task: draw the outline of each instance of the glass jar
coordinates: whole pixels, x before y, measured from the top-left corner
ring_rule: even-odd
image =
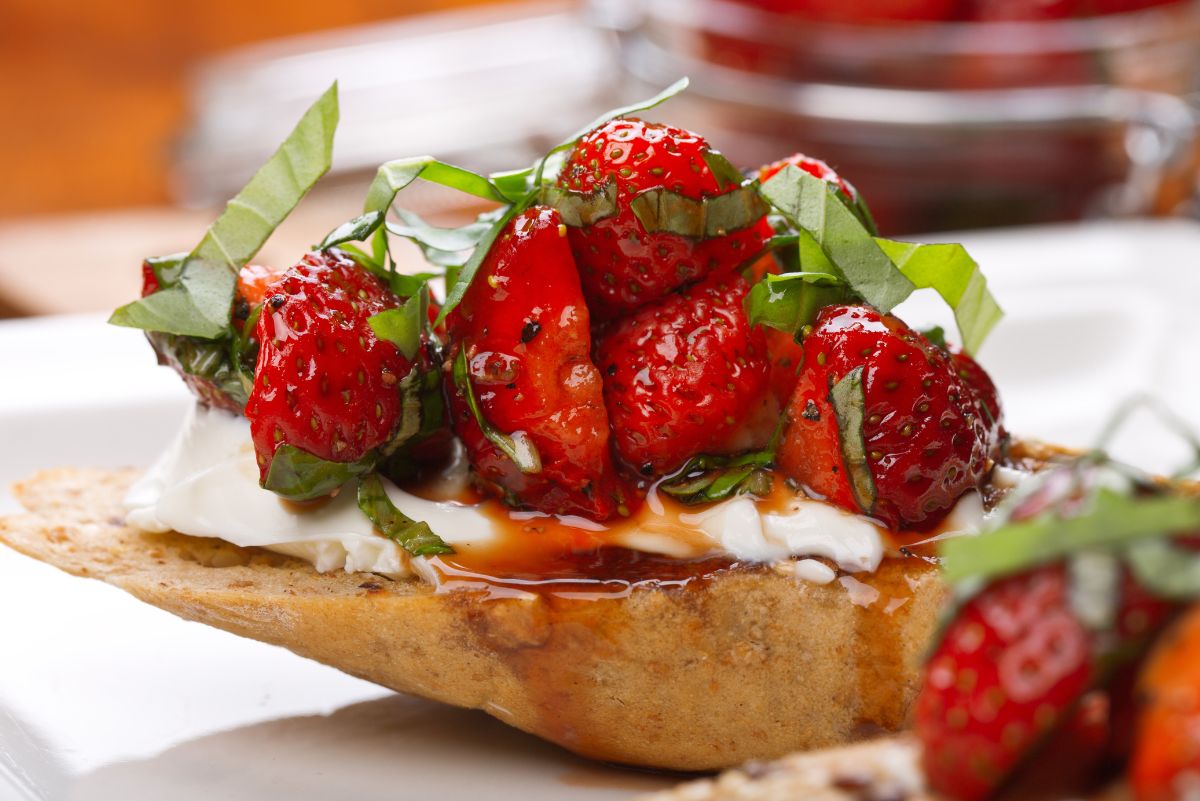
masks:
[[[1045,222],[1092,216],[1164,213],[1177,209],[1195,193],[1195,110],[1187,100],[1200,86],[1200,2],[1186,2],[1102,17],[1036,22],[922,22],[894,25],[823,24],[729,0],[661,0],[634,14],[616,15],[624,70],[643,84],[661,86],[684,74],[692,77],[692,88],[671,105],[671,121],[701,131],[737,163],[752,167],[800,150],[827,160],[862,190],[885,231],[898,232]]]

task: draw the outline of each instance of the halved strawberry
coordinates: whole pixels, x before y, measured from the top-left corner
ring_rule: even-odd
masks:
[[[392,342],[379,340],[367,321],[371,315],[399,306],[400,300],[381,281],[338,250],[311,252],[268,288],[268,295],[256,327],[261,342],[253,386],[246,409],[262,478],[266,479],[277,449],[284,443],[326,461],[347,463],[360,461],[390,442],[400,425],[402,414],[400,383],[412,370],[412,365]]]
[[[711,148],[702,136],[673,126],[649,123],[633,118],[618,118],[602,125],[579,140],[559,176],[558,186],[587,193],[603,189],[608,182],[615,182],[618,213],[581,228],[572,228],[569,235],[584,292],[595,322],[602,322],[661,298],[673,290],[713,271],[734,267],[755,256],[772,233],[764,218],[755,225],[714,238],[697,240],[667,232],[647,233],[630,207],[630,201],[642,191],[661,187],[697,201],[731,191],[737,185],[715,175],[706,160]]]
[[[600,373],[591,360],[590,320],[560,215],[551,208],[534,207],[517,216],[497,239],[463,299],[447,318],[452,345],[451,362],[465,349],[469,379],[485,422],[505,435],[524,438],[536,451],[540,465],[527,473],[488,436],[470,409],[464,387],[447,378],[453,427],[465,444],[478,480],[492,492],[514,504],[550,513],[581,514],[598,521],[629,512],[632,501],[616,475],[610,454],[608,417],[603,403]]]
[[[960,379],[947,353],[892,315],[882,315],[868,306],[828,306],[820,312],[810,333],[803,339],[804,367],[789,404],[777,462],[783,472],[813,493],[847,509],[864,512],[893,528],[917,527],[935,522],[968,490],[979,487],[992,466],[989,455],[993,448],[981,410],[970,389]]]
[[[760,448],[768,442],[778,421],[778,407],[769,391],[769,367],[763,330],[750,326],[742,306],[750,285],[738,272],[720,271],[677,294],[673,294],[618,321],[603,333],[597,348],[597,361],[604,375],[604,396],[613,427],[615,447],[621,460],[645,477],[672,473],[696,454],[719,455]]]

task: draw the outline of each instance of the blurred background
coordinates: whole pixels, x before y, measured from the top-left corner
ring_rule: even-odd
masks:
[[[593,114],[690,75],[693,89],[669,105],[670,121],[697,129],[745,169],[801,149],[828,160],[866,194],[885,233],[894,234],[1116,217],[1194,216],[1197,180],[1196,95],[1200,81],[1200,4],[1175,0],[608,0],[518,3],[489,0],[345,0],[341,3],[125,0],[119,14],[102,4],[49,0],[5,0],[0,7],[0,102],[11,111],[0,133],[7,175],[0,185],[0,315],[14,316],[110,308],[136,294],[141,257],[190,248],[219,207],[270,153],[312,98],[335,77],[340,81],[343,113],[333,173],[269,245],[263,259],[286,262],[357,209],[372,168],[385,159],[428,152],[480,170],[520,167]],[[405,199],[446,220],[472,213],[431,190]]]

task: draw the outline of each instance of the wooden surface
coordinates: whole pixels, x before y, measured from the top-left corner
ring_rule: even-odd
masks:
[[[146,207],[122,210],[78,213],[0,221],[0,316],[22,316],[110,310],[136,297],[141,287],[140,265],[145,257],[189,250],[200,238],[219,210],[190,211],[167,208]],[[332,228],[359,213],[365,186],[355,183],[314,191],[268,241],[254,262],[273,265],[293,264]],[[402,269],[419,270],[423,264],[418,249],[401,240],[393,243],[393,255]],[[479,209],[428,215],[437,225],[461,224]]]
[[[7,110],[0,134],[6,176],[0,183],[0,218],[61,211],[161,204],[169,200],[166,173],[173,142],[186,122],[186,79],[193,67],[207,57],[250,42],[497,0],[208,0],[124,0],[117,4],[71,0],[1,0],[0,5],[0,107]]]

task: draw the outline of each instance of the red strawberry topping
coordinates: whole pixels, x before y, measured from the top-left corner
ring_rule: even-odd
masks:
[[[865,306],[828,306],[819,313],[812,331],[803,339],[804,367],[789,405],[777,461],[781,470],[812,492],[850,510],[866,512],[894,528],[919,526],[937,521],[968,490],[978,487],[991,467],[988,455],[992,448],[982,412],[953,367],[949,355],[896,318]],[[836,408],[831,398],[834,387],[855,372],[861,377],[861,412]]]
[[[759,182],[764,183],[789,165],[795,167],[828,183],[835,184],[848,201],[854,202],[858,200],[858,193],[852,185],[839,176],[835,170],[822,160],[799,153],[796,153],[785,158],[759,168],[758,175]]]
[[[624,462],[645,476],[670,474],[696,454],[722,454],[762,447],[768,442],[778,420],[778,408],[769,392],[769,368],[763,331],[749,325],[742,305],[750,286],[737,272],[722,271],[678,294],[673,294],[613,324],[598,344],[598,363],[604,373],[604,395],[612,423],[617,453]]]
[[[260,348],[253,387],[246,410],[262,476],[266,476],[277,448],[285,443],[322,459],[338,462],[355,462],[389,442],[401,422],[401,395],[398,385],[413,367],[392,342],[378,340],[367,321],[370,316],[398,305],[400,301],[375,277],[337,250],[310,253],[272,285],[257,326]]]
[[[659,299],[686,283],[697,280],[709,272],[738,265],[755,256],[772,232],[764,219],[753,226],[710,239],[696,240],[666,232],[647,233],[628,204],[636,195],[648,189],[663,188],[696,200],[715,196],[735,188],[716,177],[705,160],[710,145],[701,136],[679,128],[619,117],[590,132],[577,143],[560,175],[558,185],[571,190],[589,192],[600,190],[610,181],[616,181],[618,213],[582,228],[572,228],[569,237],[579,270],[582,287],[595,321],[600,322]]]
[[[465,346],[471,383],[486,421],[505,434],[523,433],[540,454],[540,470],[527,474],[483,433],[459,388],[448,382],[453,426],[463,441],[478,478],[485,487],[511,502],[549,513],[581,514],[600,521],[629,511],[630,500],[617,477],[610,456],[608,417],[603,403],[601,377],[591,359],[590,319],[559,212],[536,206],[516,217],[495,243],[459,306],[447,318],[453,349],[452,358]]]
[[[1049,566],[995,583],[965,605],[947,629],[927,667],[926,681],[914,707],[914,726],[923,746],[923,764],[931,788],[957,801],[981,801],[989,796],[1054,728],[1068,720],[1076,702],[1087,691],[1093,675],[1091,636],[1070,610],[1064,569]]]
[[[965,384],[982,411],[989,431],[989,440],[999,448],[1003,446],[1007,439],[1007,433],[1003,424],[1002,410],[997,389],[990,376],[974,358],[952,347],[951,358],[961,380]],[[999,454],[992,452],[993,459]]]

